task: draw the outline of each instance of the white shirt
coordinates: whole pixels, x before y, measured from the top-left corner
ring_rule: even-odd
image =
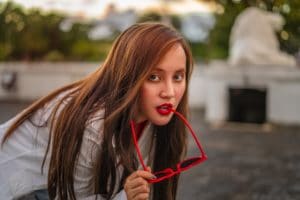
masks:
[[[6,141],[0,151],[0,199],[7,200],[14,199],[39,189],[47,189],[47,184],[48,168],[50,157],[48,153],[42,175],[41,168],[48,142],[49,136],[49,129],[50,123],[46,123],[56,102],[58,97],[36,112],[31,119],[33,121],[27,120],[16,129],[14,134]],[[94,189],[91,181],[93,177],[92,171],[93,162],[96,160],[94,156],[99,155],[102,137],[99,133],[103,122],[102,118],[97,120],[92,120],[86,128],[84,134],[82,144],[74,174],[74,188],[77,199],[84,200],[92,200],[97,196],[98,200],[103,200],[102,196],[93,194]],[[147,125],[144,130],[142,135],[138,142],[145,162],[148,160],[150,150],[151,129],[151,125]],[[1,141],[7,129],[13,122],[15,117],[0,126],[0,141]],[[114,200],[128,200],[124,190],[122,190],[114,196]],[[46,126],[40,127],[33,126],[32,122],[39,124],[47,124]],[[119,175],[122,169],[118,169]],[[153,149],[150,154],[153,155]]]

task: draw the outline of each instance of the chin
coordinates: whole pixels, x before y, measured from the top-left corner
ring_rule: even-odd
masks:
[[[162,119],[151,120],[152,123],[158,126],[163,126],[168,124],[171,120],[171,116],[167,116],[169,117],[164,117],[166,118]]]

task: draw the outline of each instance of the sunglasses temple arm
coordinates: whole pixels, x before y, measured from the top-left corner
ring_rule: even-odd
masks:
[[[175,110],[172,109],[171,111],[175,113],[184,123],[188,128],[192,134],[193,137],[197,145],[200,150],[202,156],[203,155],[205,158],[206,156],[206,155],[203,149],[202,148],[198,138],[196,136],[193,130],[190,125],[184,117],[184,116],[180,114],[180,113]]]
[[[131,128],[132,132],[131,130],[132,133],[134,144],[135,145],[138,156],[143,168],[144,168],[145,171],[147,171],[147,168],[144,162],[143,163],[143,159],[139,148],[137,142],[135,127],[134,123],[131,119],[130,124]]]

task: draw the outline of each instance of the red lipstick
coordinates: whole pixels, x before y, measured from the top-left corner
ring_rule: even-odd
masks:
[[[162,115],[169,115],[172,110],[173,105],[170,103],[165,103],[161,105],[156,108],[158,113]]]

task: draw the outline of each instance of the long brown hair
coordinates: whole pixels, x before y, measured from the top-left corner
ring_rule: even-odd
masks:
[[[138,168],[138,164],[130,133],[129,122],[132,118],[138,104],[140,87],[153,68],[175,44],[180,44],[186,53],[187,89],[193,65],[192,56],[187,44],[179,33],[171,27],[158,23],[148,23],[134,24],[123,32],[115,41],[110,52],[103,64],[98,70],[81,80],[61,88],[34,103],[22,113],[8,130],[3,140],[2,144],[13,134],[15,129],[39,109],[62,92],[68,91],[58,103],[52,113],[50,131],[51,135],[43,164],[50,148],[51,154],[48,175],[48,191],[51,200],[57,197],[61,199],[76,199],[73,185],[75,165],[81,146],[86,123],[93,114],[101,109],[104,109],[104,128],[100,133],[103,138],[101,147],[94,171],[94,180],[95,194],[100,194],[110,200],[113,196],[115,189],[121,190],[127,176]],[[185,127],[174,116],[166,126],[154,126],[154,131],[156,135],[155,151],[152,169],[156,171],[169,167],[174,167],[180,160],[186,149]],[[154,185],[153,192],[153,200],[173,200],[176,196],[178,176]],[[183,116],[187,116],[187,110],[188,95],[186,91],[177,109]],[[119,188],[115,188],[117,175],[116,170],[118,160],[124,170]],[[69,102],[60,110],[60,106],[67,98]],[[113,139],[115,143],[114,148],[112,143]]]

